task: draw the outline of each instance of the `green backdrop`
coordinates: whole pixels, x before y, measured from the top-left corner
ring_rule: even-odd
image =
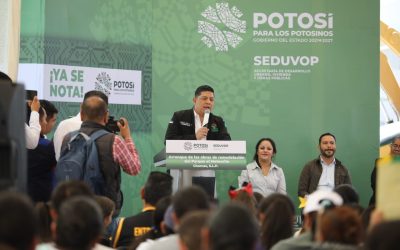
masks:
[[[153,156],[163,147],[164,136],[167,125],[174,111],[192,107],[192,96],[196,87],[205,83],[214,86],[216,99],[214,113],[223,116],[233,140],[246,140],[249,162],[254,152],[255,144],[260,137],[270,137],[275,140],[278,152],[274,161],[284,170],[289,194],[297,205],[297,185],[299,174],[305,162],[318,156],[317,144],[319,135],[328,131],[337,136],[337,157],[348,167],[364,206],[370,195],[369,176],[378,153],[379,129],[378,47],[379,43],[379,0],[335,1],[307,0],[264,1],[260,0],[228,1],[229,12],[235,16],[218,24],[211,16],[205,17],[200,14],[208,8],[216,10],[221,2],[210,1],[180,0],[169,1],[121,0],[108,1],[94,0],[60,0],[42,1],[22,0],[21,49],[21,63],[40,63],[143,70],[142,95],[143,102],[142,106],[113,105],[109,108],[113,114],[127,116],[132,128],[132,133],[142,161],[142,172],[138,177],[123,176],[123,189],[125,200],[122,215],[133,214],[141,209],[139,190],[149,172],[155,169],[152,163]],[[281,28],[274,28],[264,23],[256,29],[253,21],[254,13],[263,13],[268,16],[274,13],[320,13],[333,13],[332,28],[323,29],[334,34],[326,37],[306,36],[291,36],[289,32],[305,30],[295,23],[290,28],[287,18]],[[199,21],[211,23],[221,31],[229,31],[240,37],[241,41],[234,47],[228,45],[228,51],[216,51],[214,47],[208,48],[202,41],[203,34],[199,34]],[[319,57],[316,65],[255,65],[254,56],[268,56],[289,57],[312,56]],[[228,185],[237,185],[238,171],[217,172],[219,197],[223,202],[227,200]],[[257,79],[255,75],[257,71],[283,72],[287,70],[305,70],[305,73],[291,73],[289,79]],[[59,121],[78,112],[79,104],[55,103],[60,110]],[[273,35],[263,36],[269,42],[255,42],[254,31],[272,31]],[[244,33],[229,26],[237,20],[246,22]],[[319,42],[311,39],[333,39],[328,42]],[[302,42],[288,42],[294,38],[304,39]],[[278,23],[278,16],[271,24]],[[322,30],[315,27],[307,30]],[[361,4],[364,11],[359,11]]]

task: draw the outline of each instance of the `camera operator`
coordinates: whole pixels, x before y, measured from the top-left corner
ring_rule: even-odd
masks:
[[[56,158],[57,162],[58,161],[60,157],[61,146],[64,138],[69,132],[75,131],[80,129],[82,122],[80,113],[77,114],[77,115],[68,119],[61,121],[58,126],[54,134],[53,138]],[[83,102],[88,98],[92,96],[95,96],[100,97],[108,106],[108,97],[103,92],[95,90],[91,90],[93,91],[88,91],[84,96]],[[106,126],[109,130],[108,122]],[[118,127],[115,121],[115,125]]]

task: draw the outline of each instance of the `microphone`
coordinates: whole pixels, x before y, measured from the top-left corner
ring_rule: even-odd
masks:
[[[203,125],[201,126],[206,127],[207,127],[209,120],[210,113],[210,109],[206,109],[204,112],[204,114]]]

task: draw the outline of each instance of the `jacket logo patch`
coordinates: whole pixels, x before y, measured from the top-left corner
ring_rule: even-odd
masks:
[[[192,125],[190,123],[186,122],[180,121],[180,123],[182,126],[186,126],[190,127]]]
[[[212,123],[211,126],[211,132],[219,132],[219,129],[216,123]]]

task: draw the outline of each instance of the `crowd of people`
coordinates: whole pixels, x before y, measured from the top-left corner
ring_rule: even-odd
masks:
[[[58,249],[62,250],[77,249],[137,249],[141,250],[156,249],[218,250],[281,249],[395,249],[396,240],[400,234],[400,221],[385,221],[385,216],[374,207],[375,197],[371,198],[371,206],[364,209],[359,203],[358,193],[351,184],[349,170],[335,157],[336,147],[336,137],[330,133],[323,133],[318,139],[319,156],[305,164],[298,181],[298,196],[305,200],[305,206],[298,211],[287,193],[284,170],[273,162],[278,147],[272,138],[261,138],[256,144],[253,159],[238,177],[238,189],[233,188],[229,190],[231,201],[226,204],[218,204],[215,174],[213,170],[191,170],[164,172],[151,172],[139,193],[143,203],[142,212],[124,218],[119,215],[124,202],[121,190],[121,170],[130,175],[138,175],[142,168],[140,159],[133,140],[127,119],[122,118],[117,122],[119,136],[107,130],[108,115],[108,97],[102,92],[94,90],[86,93],[83,99],[79,114],[59,123],[52,141],[46,137],[56,123],[58,110],[50,101],[35,98],[27,103],[25,131],[28,151],[27,194],[4,191],[0,191],[0,249]],[[193,108],[175,112],[167,128],[165,140],[227,140],[231,139],[222,117],[210,113],[214,106],[214,89],[207,84],[196,89],[193,99]],[[93,142],[98,152],[98,168],[101,173],[101,192],[94,188],[90,180],[65,180],[59,177],[65,174],[57,164],[63,162],[76,137],[82,134],[88,137],[102,130],[107,131]],[[391,155],[400,155],[400,136],[392,141]],[[300,229],[295,228],[296,211],[302,215],[302,225]],[[370,179],[375,188],[376,169]],[[179,190],[175,189],[178,178],[182,181]]]
[[[124,218],[119,218],[117,226],[111,235],[106,234],[106,228],[110,225],[116,204],[108,197],[95,195],[88,185],[81,181],[66,181],[59,183],[53,191],[49,203],[38,202],[34,204],[28,196],[21,193],[6,191],[0,192],[0,249],[36,249],[40,250],[95,249],[131,249],[146,250],[150,249],[213,250],[252,250],[271,249],[275,250],[296,249],[396,249],[398,239],[400,235],[400,221],[386,221],[383,214],[372,207],[364,210],[358,203],[358,195],[351,185],[339,185],[333,190],[317,190],[308,195],[306,205],[302,210],[303,222],[302,227],[296,231],[294,226],[296,210],[293,201],[285,194],[276,192],[257,200],[250,183],[236,190],[230,201],[225,204],[219,204],[200,187],[196,185],[185,187],[172,194],[172,178],[168,173],[154,171],[150,173],[140,192],[143,202],[143,209],[139,214]]]

